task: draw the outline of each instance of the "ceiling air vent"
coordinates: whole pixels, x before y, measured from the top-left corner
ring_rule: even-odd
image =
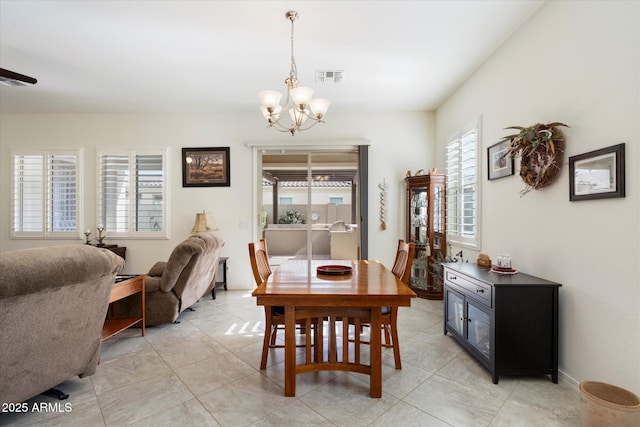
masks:
[[[315,79],[316,83],[337,83],[341,82],[343,78],[344,72],[343,70],[315,70]]]

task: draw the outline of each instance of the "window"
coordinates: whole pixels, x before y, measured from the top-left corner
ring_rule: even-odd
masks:
[[[279,197],[279,204],[282,205],[292,205],[293,203],[293,198],[291,197]]]
[[[330,197],[329,203],[334,204],[340,205],[343,204],[343,197]]]
[[[104,225],[106,234],[111,237],[164,238],[168,237],[167,228],[167,197],[166,150],[129,150],[125,151],[103,151],[98,153],[99,176],[98,183],[98,222]]]
[[[446,164],[447,186],[446,202],[447,216],[447,237],[449,242],[477,249],[480,249],[479,222],[479,149],[479,120],[451,137],[446,149]]]
[[[16,151],[12,152],[12,200],[11,237],[52,238],[79,238],[80,200],[79,196],[80,188],[79,180],[80,172],[80,150],[58,151],[43,151],[25,153]]]

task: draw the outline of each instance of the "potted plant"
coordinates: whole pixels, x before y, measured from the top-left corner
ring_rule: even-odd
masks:
[[[278,222],[280,224],[303,224],[305,223],[303,215],[298,211],[294,209],[290,209],[286,211],[279,217]]]
[[[526,185],[520,194],[525,195],[532,189],[539,189],[551,184],[560,171],[565,141],[564,136],[558,128],[559,126],[570,127],[558,121],[546,124],[538,123],[529,127],[513,126],[505,128],[520,130],[517,134],[506,136],[510,141],[510,146],[505,155],[514,158],[521,157],[520,170],[520,176]]]

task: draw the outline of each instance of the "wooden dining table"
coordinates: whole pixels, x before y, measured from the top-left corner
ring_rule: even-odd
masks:
[[[377,398],[382,397],[382,356],[381,327],[381,308],[385,306],[392,307],[409,306],[416,294],[380,262],[367,260],[294,260],[282,263],[266,281],[259,285],[251,294],[257,298],[257,304],[264,306],[283,306],[285,314],[285,369],[284,374],[285,396],[296,396],[296,374],[301,373],[328,370],[351,371],[370,375],[370,397]],[[324,351],[323,327],[317,328],[313,342],[314,354],[310,354],[311,338],[307,336],[306,358],[302,361],[296,361],[296,323],[300,324],[303,319],[307,327],[307,331],[311,331],[309,324],[328,322],[327,352]],[[360,336],[358,328],[361,323],[371,326],[369,365],[360,361]],[[342,266],[352,268],[349,274],[328,274],[318,273],[318,266]],[[342,337],[338,337],[336,324],[342,322]],[[353,336],[349,338],[348,326],[356,326]],[[355,351],[349,353],[349,345]]]

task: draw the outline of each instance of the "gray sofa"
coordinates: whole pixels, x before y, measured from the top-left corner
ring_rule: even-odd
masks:
[[[209,232],[193,234],[174,248],[167,261],[156,262],[149,271],[145,279],[145,326],[151,326],[175,322],[180,314],[211,291],[215,285],[215,279],[218,267],[221,250],[225,241]],[[116,305],[116,312],[118,316],[129,317],[138,317],[140,313],[140,302],[138,296],[119,301]]]
[[[82,377],[91,375],[95,372],[100,353],[101,333],[108,307],[109,296],[117,273],[123,268],[124,260],[110,251],[86,245],[66,245],[13,251],[0,253],[0,403],[21,402],[44,392],[77,375]]]

